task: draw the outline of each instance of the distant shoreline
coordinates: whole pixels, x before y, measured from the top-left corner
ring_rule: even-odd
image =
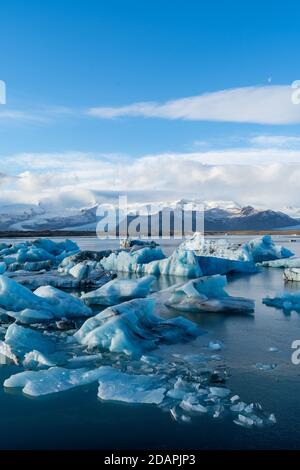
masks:
[[[45,237],[49,238],[82,237],[97,237],[95,231],[53,231],[48,230],[44,231],[0,231],[0,238],[36,238]],[[205,236],[215,236],[238,235],[263,235],[267,234],[276,235],[284,235],[291,236],[300,235],[300,230],[282,230],[279,229],[275,230],[248,230],[226,231],[209,231],[205,232]]]

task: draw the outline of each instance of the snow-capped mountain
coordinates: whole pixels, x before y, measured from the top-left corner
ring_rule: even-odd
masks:
[[[191,221],[196,214],[204,213],[205,231],[255,230],[269,230],[297,226],[300,222],[300,209],[293,208],[285,212],[266,209],[258,209],[251,206],[243,206],[233,201],[207,201],[182,199],[175,201],[166,201],[151,203],[142,203],[128,204],[128,220],[133,221],[138,213],[142,222],[150,213],[152,217],[152,229],[159,230],[160,214],[173,211],[175,219],[184,209],[186,217]],[[0,206],[0,231],[34,231],[57,230],[95,231],[97,223],[101,220],[98,210],[100,206],[104,211],[114,208],[113,204],[103,204],[93,201],[81,207],[77,200],[76,204],[67,204],[63,206],[42,202],[36,205],[21,204]]]

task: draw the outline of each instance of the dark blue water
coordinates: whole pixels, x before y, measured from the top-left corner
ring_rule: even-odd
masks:
[[[300,316],[294,313],[287,317],[280,311],[264,306],[261,301],[264,296],[277,294],[285,290],[294,290],[300,287],[295,284],[284,284],[281,270],[269,269],[251,276],[235,276],[230,278],[227,290],[230,294],[256,299],[255,316],[235,316],[215,314],[195,314],[187,316],[209,332],[210,337],[224,342],[226,348],[221,352],[230,371],[228,386],[246,402],[259,401],[264,409],[275,413],[278,422],[274,426],[261,429],[246,429],[235,425],[230,418],[214,419],[208,416],[195,417],[190,424],[179,424],[173,421],[168,414],[153,406],[120,404],[104,402],[97,399],[97,384],[37,399],[26,398],[20,391],[13,392],[0,389],[1,418],[0,423],[0,449],[7,449],[200,449],[296,449],[300,447],[300,367],[291,363],[291,343],[296,339],[300,339]],[[92,239],[80,239],[81,248],[102,248],[106,244]],[[0,366],[0,383],[11,374],[20,371],[14,366]],[[263,372],[255,368],[256,362],[277,363],[278,367],[270,372]],[[187,352],[196,352],[198,346],[197,341],[184,346]],[[300,255],[300,242],[292,243],[290,247]],[[280,350],[272,353],[267,350],[272,345]],[[289,247],[288,238],[283,243]],[[172,247],[166,247],[168,253]]]

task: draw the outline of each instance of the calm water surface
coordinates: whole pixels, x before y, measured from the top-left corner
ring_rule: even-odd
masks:
[[[267,269],[257,274],[249,276],[238,275],[230,277],[227,290],[231,294],[256,299],[255,316],[243,316],[220,314],[195,314],[186,316],[198,323],[212,338],[223,341],[225,345],[222,354],[231,374],[228,383],[229,388],[247,402],[259,401],[265,409],[276,414],[277,424],[272,427],[251,430],[236,426],[231,419],[214,419],[204,416],[193,418],[192,423],[187,425],[175,423],[168,414],[153,406],[106,403],[97,399],[97,384],[37,399],[26,398],[18,391],[6,391],[0,387],[1,418],[0,423],[0,449],[138,449],[284,449],[300,449],[300,367],[291,363],[291,343],[296,339],[300,339],[300,315],[294,313],[288,316],[281,311],[262,305],[262,297],[300,289],[300,283],[284,283],[281,269]],[[72,238],[84,249],[116,248],[119,243],[112,241],[101,241],[91,238]],[[300,238],[293,244],[288,237],[275,237],[276,242],[282,242],[300,256]],[[0,382],[20,369],[14,366],[0,366]],[[277,368],[269,372],[261,372],[254,367],[257,362],[278,364]],[[163,247],[167,255],[173,251],[174,244],[164,241]],[[197,352],[197,341],[184,346],[190,352]],[[280,350],[272,353],[267,350],[272,345]]]

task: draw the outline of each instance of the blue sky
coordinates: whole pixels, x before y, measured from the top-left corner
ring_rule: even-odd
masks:
[[[290,84],[300,78],[299,61],[300,34],[299,29],[300,4],[296,1],[253,1],[135,0],[85,1],[81,0],[5,1],[1,2],[0,57],[0,78],[6,82],[8,104],[0,106],[0,170],[9,178],[4,182],[8,191],[15,190],[15,182],[8,177],[18,176],[19,191],[38,192],[44,187],[46,173],[48,186],[57,185],[57,177],[65,191],[70,190],[75,183],[63,178],[74,162],[80,162],[73,170],[74,181],[83,181],[82,189],[100,191],[118,187],[120,176],[146,156],[156,156],[156,162],[165,161],[167,154],[180,163],[189,155],[200,164],[246,163],[255,165],[262,159],[275,164],[297,161],[300,150],[299,134],[300,108],[290,103]],[[99,181],[84,179],[84,168],[97,165]],[[221,180],[215,183],[216,192],[211,198],[230,197],[229,189],[220,188]],[[102,182],[100,167],[114,163],[116,167],[106,168],[110,178]],[[153,167],[146,164],[138,175],[139,183],[134,189],[143,189],[143,171]],[[179,185],[182,195],[189,186],[188,181]],[[162,175],[158,189],[168,185]],[[233,191],[232,198],[240,198],[240,193]],[[114,179],[111,175],[115,171],[121,174]],[[187,97],[193,97],[188,103],[181,100]],[[151,186],[148,181],[144,185],[147,191]],[[198,180],[200,185],[204,177],[202,173]],[[292,196],[287,203],[296,202]],[[42,184],[36,181],[41,174]]]

